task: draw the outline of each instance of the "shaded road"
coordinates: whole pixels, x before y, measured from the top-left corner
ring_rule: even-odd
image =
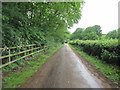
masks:
[[[65,45],[46,62],[33,76],[27,80],[25,84],[20,87],[25,88],[103,88],[103,84],[102,81],[97,78],[89,71],[88,70],[84,64],[82,63],[80,58],[78,58],[78,57],[66,43]]]

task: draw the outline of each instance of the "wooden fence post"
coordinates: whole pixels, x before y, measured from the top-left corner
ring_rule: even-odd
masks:
[[[24,54],[26,57],[26,52]],[[23,49],[26,50],[26,48]]]
[[[11,61],[11,57],[10,56],[11,52],[9,48],[9,64]]]
[[[19,47],[19,53],[21,51],[21,47]],[[19,56],[21,56],[20,54]]]
[[[29,51],[31,48],[31,46],[29,46]],[[31,51],[27,52],[30,54]]]
[[[32,46],[32,50],[33,48],[35,46]],[[33,53],[33,50],[32,51]]]

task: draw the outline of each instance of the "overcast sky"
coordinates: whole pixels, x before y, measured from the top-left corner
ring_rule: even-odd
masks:
[[[102,30],[102,33],[106,34],[107,33],[110,31],[111,31],[118,28],[118,3],[120,0],[83,0],[86,2],[84,6],[82,11],[82,15],[81,20],[80,19],[78,24],[74,24],[72,28],[68,30],[71,32],[71,33],[75,31],[77,27],[78,28],[79,27],[83,28],[87,28],[89,26],[100,25]]]

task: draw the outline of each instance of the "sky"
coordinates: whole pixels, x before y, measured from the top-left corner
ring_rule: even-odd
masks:
[[[120,0],[84,0],[85,2],[84,6],[82,10],[82,16],[78,23],[73,25],[73,27],[72,27],[69,29],[68,29],[71,33],[75,31],[76,29],[80,27],[81,28],[86,28],[90,26],[99,25],[101,26],[101,29],[103,34],[107,34],[110,31],[114,30],[118,28],[118,3]]]

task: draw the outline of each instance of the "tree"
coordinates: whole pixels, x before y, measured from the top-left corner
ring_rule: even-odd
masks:
[[[84,30],[83,28],[77,28],[75,32],[71,35],[70,39],[81,39],[79,40],[83,39],[83,35],[82,34]]]
[[[89,33],[83,33],[83,40],[98,40],[99,38],[99,37],[95,32],[91,32]]]
[[[2,39],[3,47],[8,46],[6,47],[13,46],[31,44],[37,44],[41,45],[48,44],[53,42],[56,43],[60,42],[64,42],[64,38],[66,31],[67,33],[67,28],[71,27],[73,24],[78,22],[78,21],[81,17],[81,10],[82,4],[85,2],[3,2],[2,5],[2,15],[3,13],[2,22],[3,22],[2,25],[3,30],[2,31]]]
[[[100,38],[102,34],[102,32],[101,27],[98,25],[93,25],[95,26],[87,27],[84,32],[85,33],[89,33],[93,32],[96,33]]]
[[[110,39],[118,39],[118,31],[116,30],[112,30],[114,31],[111,31],[107,34],[105,38]]]
[[[99,25],[95,25],[95,26],[88,27],[85,29],[81,28],[77,28],[75,32],[71,35],[71,39],[75,39],[86,40],[96,40],[100,39],[102,35],[102,31],[100,26]]]

